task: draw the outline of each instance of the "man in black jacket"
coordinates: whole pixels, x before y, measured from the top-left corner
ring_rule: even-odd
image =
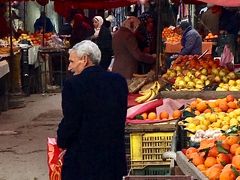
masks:
[[[59,125],[57,132],[57,142],[59,147],[67,150],[64,156],[62,172],[62,180],[121,180],[123,175],[126,175],[126,164],[124,142],[124,138],[125,120],[127,108],[127,99],[128,91],[127,84],[124,78],[118,74],[103,70],[98,64],[101,58],[101,52],[96,44],[88,40],[84,40],[76,45],[69,51],[70,55],[69,59],[70,63],[68,69],[74,76],[65,82],[62,94],[62,105],[64,117]]]

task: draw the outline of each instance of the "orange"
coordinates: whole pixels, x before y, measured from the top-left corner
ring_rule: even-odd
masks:
[[[240,155],[235,155],[232,159],[232,163],[239,171],[240,169]]]
[[[236,152],[235,150],[235,155],[240,155],[240,147],[237,147]]]
[[[201,113],[197,110],[193,113],[196,115],[200,115]]]
[[[186,155],[189,159],[191,157],[189,156],[195,152],[199,152],[198,151],[197,149],[193,147],[189,147],[186,151]]]
[[[190,104],[190,108],[192,109],[196,109],[196,107],[198,103],[197,101],[192,101]]]
[[[229,108],[233,109],[237,109],[238,107],[237,103],[235,102],[231,102],[233,101],[227,103],[227,104]]]
[[[142,113],[141,116],[142,116],[144,120],[146,120],[148,116],[149,115],[145,112],[146,113]]]
[[[232,146],[231,144],[230,150],[231,154],[235,155],[237,148],[240,147],[240,145],[238,144],[233,144]]]
[[[204,159],[201,155],[200,157],[200,154],[197,153],[198,155],[193,156],[192,163],[196,166],[201,165],[199,164],[204,164]]]
[[[157,118],[157,114],[154,112],[150,112],[148,115],[148,119],[151,120],[155,120]]]
[[[235,136],[231,135],[232,136],[228,136],[225,140],[224,143],[225,141],[228,145],[232,146],[234,144],[238,144],[239,142],[239,136]]]
[[[217,162],[216,158],[212,157],[207,157],[205,161],[204,162],[205,167],[207,168],[211,167],[216,164],[217,164]]]
[[[217,107],[217,103],[216,105],[215,101],[209,101],[208,104],[210,108],[214,108]]]
[[[172,115],[173,118],[176,119],[180,118],[182,114],[182,111],[178,110],[175,110]]]
[[[203,112],[206,113],[211,113],[212,111],[212,110],[208,108]]]
[[[209,179],[210,180],[215,180],[219,179],[220,174],[223,168],[222,165],[218,164],[215,164],[215,165],[207,169],[205,173],[206,175]]]
[[[196,167],[201,171],[205,171],[206,169],[205,165],[203,164],[201,164]]]
[[[222,112],[227,112],[229,107],[228,106],[227,102],[223,101],[219,104],[219,108],[220,108]]]
[[[236,178],[236,177],[232,169],[228,168],[230,169],[223,169],[219,177],[219,180],[235,180]]]
[[[196,107],[196,109],[200,112],[204,112],[208,107],[206,102],[199,102]]]
[[[162,111],[159,116],[159,119],[168,119],[169,117],[169,113],[165,111]]]
[[[232,102],[236,99],[231,95],[227,95],[226,99],[228,103],[229,102]]]
[[[218,153],[217,159],[217,163],[224,165],[229,164],[231,161],[230,156],[227,155],[229,154],[220,153],[219,155]]]
[[[211,148],[210,149],[208,153],[208,156],[213,157],[217,157],[217,156],[219,153],[216,146],[215,146]]]

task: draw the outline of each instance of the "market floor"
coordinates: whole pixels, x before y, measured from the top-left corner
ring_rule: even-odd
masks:
[[[23,108],[9,110],[0,114],[0,180],[48,180],[47,152],[47,137],[55,137],[57,126],[62,116],[61,107],[61,94],[47,94],[43,95],[39,94],[24,98],[27,105]]]

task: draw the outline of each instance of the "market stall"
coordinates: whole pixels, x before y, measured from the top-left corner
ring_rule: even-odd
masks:
[[[9,72],[9,66],[7,61],[6,60],[2,60],[1,62],[0,60],[0,112],[8,109],[8,84],[7,75]]]

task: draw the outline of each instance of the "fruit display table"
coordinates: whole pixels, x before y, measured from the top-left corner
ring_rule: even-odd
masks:
[[[165,53],[179,53],[181,51],[182,47],[180,42],[172,43],[170,43],[166,42],[165,45]],[[207,54],[212,54],[212,50],[213,42],[202,42],[202,52],[206,51],[207,50],[208,50]]]
[[[9,72],[9,66],[7,61],[5,60],[1,61],[0,62],[0,112],[8,109],[8,86],[7,75]]]
[[[53,85],[53,73],[57,73],[60,74],[60,85],[62,88],[63,82],[63,76],[64,72],[63,68],[65,64],[63,63],[65,62],[64,60],[65,54],[67,50],[64,48],[43,47],[39,47],[38,50],[38,63],[40,64],[41,68],[41,74],[42,88],[43,86],[42,91],[45,92],[48,90],[47,85]],[[60,70],[58,71],[54,71],[53,69],[52,62],[54,59],[59,59],[60,61]],[[54,56],[57,56],[61,58],[54,58]]]

